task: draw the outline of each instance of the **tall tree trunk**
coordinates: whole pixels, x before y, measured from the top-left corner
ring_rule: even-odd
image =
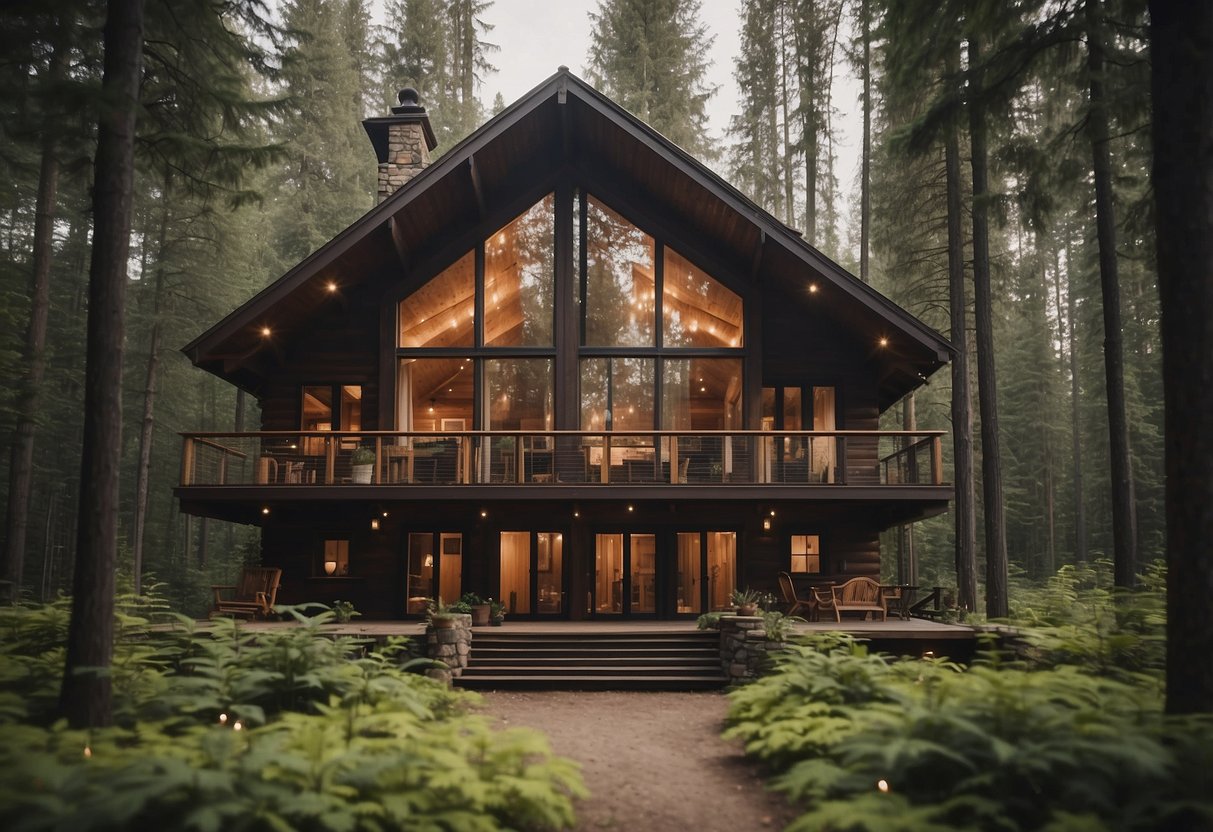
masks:
[[[782,120],[783,146],[782,161],[782,180],[784,184],[784,221],[791,227],[795,227],[795,204],[793,170],[793,147],[790,134],[790,93],[788,79],[788,41],[790,37],[787,6],[787,0],[779,0],[777,13],[778,27],[776,36],[779,42],[780,86],[780,101]]]
[[[1005,516],[1003,501],[994,345],[991,278],[989,262],[987,158],[985,109],[976,95],[971,94],[968,104],[970,132],[972,178],[973,264],[975,295],[975,325],[979,407],[981,420],[983,507],[986,566],[986,613],[989,618],[1002,618],[1008,615],[1007,581],[1008,573]],[[969,42],[970,66],[978,65],[982,57],[980,38],[973,36]],[[980,90],[980,78],[974,78],[973,86]]]
[[[1170,3],[1150,2],[1154,163],[1153,172],[1161,311],[1165,423],[1167,551],[1167,641],[1166,708],[1168,713],[1213,712],[1213,629],[1213,559],[1208,554],[1213,535],[1213,355],[1213,51],[1213,7],[1208,3]]]
[[[1103,27],[1100,0],[1085,0],[1087,31],[1090,108],[1088,128],[1092,148],[1096,214],[1104,330],[1104,352],[1111,456],[1114,575],[1116,587],[1133,587],[1136,582],[1136,515],[1134,503],[1129,437],[1124,385],[1124,367],[1116,243],[1117,238],[1109,141],[1109,122],[1105,104]]]
[[[975,493],[973,467],[973,421],[971,404],[962,218],[960,154],[956,127],[948,129],[945,144],[945,158],[950,319],[950,336],[957,353],[951,364],[952,395],[951,409],[954,456],[955,502],[955,563],[958,589],[957,602],[961,609],[975,610],[977,601]],[[949,51],[947,73],[953,75],[958,57],[955,49]]]
[[[40,170],[36,200],[33,251],[33,265],[30,289],[31,308],[25,347],[25,376],[22,380],[11,458],[7,510],[8,535],[3,555],[3,577],[12,583],[14,596],[19,598],[24,578],[24,565],[33,476],[33,461],[38,417],[41,404],[41,388],[46,364],[45,347],[49,307],[49,290],[58,181],[60,170],[56,142],[60,129],[57,115],[48,109],[43,121]],[[62,45],[55,49],[48,68],[47,83],[53,86],[63,78],[67,63],[66,48]]]
[[[1075,294],[1071,279],[1072,261],[1069,231],[1067,227],[1066,232],[1066,278],[1067,286],[1065,339],[1070,380],[1070,414],[1073,476],[1075,540],[1074,558],[1076,563],[1085,563],[1087,559],[1087,530],[1084,494],[1084,468],[1082,458],[1082,436],[1080,426],[1080,410],[1079,403],[1080,391],[1079,368],[1077,357],[1076,321],[1077,315]],[[1061,309],[1060,290],[1061,276],[1058,270],[1057,283],[1059,318]]]
[[[109,0],[104,33],[104,65],[95,167],[93,205],[94,228],[90,269],[85,392],[79,512],[72,606],[60,708],[73,728],[109,725],[112,721],[112,691],[109,674],[112,652],[121,427],[124,294],[127,277],[134,168],[134,140],[143,43],[143,0]]]
[[[162,324],[161,320],[169,210],[172,181],[171,170],[166,169],[161,194],[161,213],[157,244],[157,259],[153,289],[153,322],[148,353],[136,475],[136,495],[134,515],[133,564],[135,594],[142,594],[143,554],[148,502],[150,463],[155,423],[154,410],[159,369],[159,354]]]
[[[863,87],[863,130],[861,154],[860,237],[860,278],[865,283],[870,283],[869,264],[869,250],[871,201],[870,184],[871,138],[871,57],[870,53],[871,41],[870,0],[861,0],[861,16],[863,51],[862,79]]]

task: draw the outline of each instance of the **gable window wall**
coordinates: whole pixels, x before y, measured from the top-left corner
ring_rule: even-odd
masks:
[[[743,299],[679,253],[585,191],[566,192],[564,228],[557,220],[557,194],[551,193],[485,239],[399,303],[396,429],[411,432],[455,433],[466,429],[537,433],[560,429],[608,432],[742,429]],[[656,454],[652,437],[619,437],[617,446],[646,445]],[[558,236],[571,254],[567,272],[557,266]],[[557,283],[558,272],[572,277],[566,293]],[[557,331],[563,332],[576,343],[557,343]],[[564,308],[570,327],[559,330]],[[557,396],[563,378],[567,393]]]

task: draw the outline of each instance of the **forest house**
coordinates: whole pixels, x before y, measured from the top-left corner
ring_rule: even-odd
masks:
[[[451,601],[468,591],[500,599],[513,617],[596,619],[689,617],[728,605],[734,587],[774,590],[781,570],[801,582],[880,573],[880,531],[946,511],[953,489],[943,481],[940,432],[879,431],[879,415],[949,361],[949,341],[828,259],[693,158],[563,69],[434,161],[435,137],[416,94],[406,89],[390,115],[363,122],[380,161],[377,206],[184,349],[195,364],[249,392],[262,406],[260,432],[186,434],[178,498],[188,513],[261,526],[263,564],[283,568],[279,602],[350,600],[369,619],[421,616],[430,597]]]

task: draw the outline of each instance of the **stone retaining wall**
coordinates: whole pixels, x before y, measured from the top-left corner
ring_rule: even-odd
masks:
[[[444,662],[447,668],[432,668],[426,671],[427,676],[449,683],[454,678],[459,677],[467,666],[471,650],[472,633],[471,616],[467,614],[456,614],[456,625],[452,628],[435,629],[431,624],[427,624],[425,639],[426,657]]]
[[[719,618],[720,636],[720,655],[722,668],[730,684],[740,684],[758,677],[769,666],[768,657],[771,653],[783,650],[785,645],[782,641],[767,641],[763,619],[759,616],[726,615]]]

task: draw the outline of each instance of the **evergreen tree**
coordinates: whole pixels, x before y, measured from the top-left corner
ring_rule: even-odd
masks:
[[[713,41],[699,20],[700,0],[601,0],[596,13],[590,12],[592,27],[588,71],[591,82],[603,93],[700,160],[712,161],[716,154],[708,132],[707,103],[716,89],[707,85],[706,74],[710,62],[707,53]]]

